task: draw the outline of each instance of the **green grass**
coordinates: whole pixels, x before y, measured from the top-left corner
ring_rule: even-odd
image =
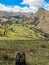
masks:
[[[15,65],[15,58],[17,53],[20,52],[25,52],[26,56],[26,61],[28,64],[29,65],[49,65],[49,39],[48,41],[44,35],[44,33],[32,25],[24,25],[16,24],[12,24],[7,26],[5,27],[7,28],[3,27],[1,28],[0,31],[0,65]]]
[[[26,56],[26,60],[28,64],[29,65],[49,65],[49,41],[44,40],[42,41],[38,40],[40,41],[34,41],[30,40],[26,41],[28,40],[24,41],[26,40],[18,40],[20,41],[16,40],[0,40],[0,65],[15,65],[15,57],[18,52],[23,52],[21,51],[25,52]],[[5,57],[9,57],[8,58],[5,62]]]
[[[1,29],[0,28],[1,33],[0,31],[0,39],[9,39],[7,40],[12,39],[12,40],[15,39],[21,40],[19,39],[23,40],[24,39],[25,40],[30,39],[34,40],[35,39],[44,39],[46,37],[42,34],[45,34],[35,28],[33,25],[27,25],[23,26],[25,25],[16,24],[12,24],[7,27],[9,28]]]

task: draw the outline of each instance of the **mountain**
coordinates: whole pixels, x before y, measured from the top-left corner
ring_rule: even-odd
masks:
[[[33,13],[31,12],[10,12],[4,11],[0,11],[0,24],[7,24],[5,23],[10,24],[11,23],[13,19],[17,21],[17,18],[19,23],[19,20],[23,20],[24,22],[24,20],[28,22],[28,20],[31,16],[32,18]]]
[[[44,36],[45,34],[41,31],[32,25],[31,25],[29,21],[33,15],[33,13],[31,12],[26,13],[24,12],[19,13],[21,12],[17,13],[19,12],[10,12],[0,11],[0,37],[4,37],[3,38],[5,37],[10,38],[14,38],[14,39],[18,38],[27,39],[25,38],[29,39],[27,38],[32,39],[42,39],[46,37]]]
[[[7,17],[5,18],[17,16],[18,17],[23,17],[24,16],[29,17],[34,13],[30,12],[10,12],[4,11],[0,11],[0,17],[4,17],[2,18]]]
[[[43,30],[44,32],[49,33],[49,11],[42,8],[38,10],[34,15],[34,20],[33,18],[34,22],[34,25],[36,25],[36,27]]]

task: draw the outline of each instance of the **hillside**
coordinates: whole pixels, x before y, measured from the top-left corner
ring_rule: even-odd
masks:
[[[44,9],[39,9],[34,15],[35,17],[34,18],[36,19],[35,24],[37,28],[41,29],[47,33],[49,33],[49,11],[48,11]]]
[[[15,61],[16,55],[18,52],[25,52],[27,65],[49,65],[49,41],[44,40],[44,41],[39,40],[41,41],[28,41],[30,40],[26,41],[20,41],[16,40],[18,41],[14,40],[16,41],[11,40],[13,41],[9,40],[11,41],[7,40],[6,41],[4,40],[2,41],[0,41],[0,65],[15,65],[16,59]]]
[[[20,53],[24,52],[26,56],[26,61],[27,65],[49,65],[49,34],[47,34],[49,30],[49,13],[48,15],[49,12],[48,11],[43,9],[39,9],[39,11],[38,11],[34,14],[30,13],[30,14],[23,13],[23,16],[22,13],[16,13],[18,14],[11,12],[0,12],[0,65],[15,65],[16,59],[16,54],[20,52],[22,52]]]
[[[10,12],[0,11],[0,39],[2,37],[3,40],[5,36],[7,38],[21,39],[19,38],[24,39],[22,38],[27,39],[25,38],[29,39],[27,38],[32,39],[34,40],[35,38],[35,40],[38,39],[42,39],[46,37],[46,38],[49,37],[49,35],[46,33],[49,33],[49,11],[48,11],[44,9],[39,9],[34,15],[31,11],[30,13],[28,12],[29,13],[20,12],[22,13],[18,12],[20,13],[16,12]]]
[[[1,39],[5,39],[5,36],[7,40],[7,38],[10,39],[10,38],[13,39],[23,39],[21,40],[26,39],[33,39],[31,40],[44,39],[45,38],[45,34],[41,31],[32,25],[26,25],[14,24],[10,24],[12,25],[3,26],[1,27],[0,25],[0,39],[3,38]]]

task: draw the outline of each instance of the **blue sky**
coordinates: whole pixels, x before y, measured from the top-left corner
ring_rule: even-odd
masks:
[[[49,0],[45,0],[45,2],[49,3]]]
[[[49,10],[49,0],[0,0],[0,10],[4,11],[8,11],[19,12],[36,12],[39,8],[43,8]]]
[[[3,5],[10,6],[8,5],[12,6],[21,5],[19,4],[23,1],[21,0],[0,0],[0,3],[5,4]]]

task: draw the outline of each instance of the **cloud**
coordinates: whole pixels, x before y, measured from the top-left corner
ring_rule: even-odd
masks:
[[[44,0],[23,0],[22,4],[28,4],[29,6],[33,5],[31,6],[42,6],[42,5],[44,2]]]
[[[43,6],[44,2],[44,0],[23,0],[22,4],[28,4],[29,6],[30,11],[35,12],[41,7]]]
[[[11,7],[7,7],[4,5],[0,3],[0,10],[5,11],[11,11],[13,9]]]
[[[24,5],[25,4],[29,6],[22,7],[18,5],[11,7],[13,6],[5,6],[5,5],[0,3],[0,10],[3,11],[8,11],[12,12],[10,11],[15,12],[34,12],[35,13],[38,9],[42,7],[48,10],[49,10],[49,3],[45,3],[44,0],[24,0],[19,4]]]
[[[12,12],[10,11],[15,12],[30,12],[30,10],[27,6],[22,8],[23,7],[17,6],[12,7],[10,6],[6,6],[0,3],[0,10],[3,11],[7,11]]]
[[[0,3],[0,10],[3,11],[8,11],[12,12],[10,11],[15,12],[19,12],[21,8],[18,6],[10,7],[12,6],[6,6]]]

